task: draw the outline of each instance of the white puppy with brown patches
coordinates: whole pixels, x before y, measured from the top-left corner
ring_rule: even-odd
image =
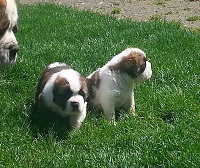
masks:
[[[135,106],[134,95],[133,91],[135,83],[140,82],[147,80],[151,77],[152,73],[151,66],[151,62],[147,61],[145,53],[141,50],[137,48],[128,48],[119,54],[115,56],[106,64],[103,67],[98,69],[91,74],[86,78],[89,94],[90,100],[90,104],[102,110],[104,114],[106,119],[110,121],[111,123],[115,124],[115,110],[119,109],[119,108],[132,111],[134,114],[135,110]]]
[[[18,20],[17,8],[15,0],[0,0],[0,70],[6,69],[14,63],[15,63],[17,56],[17,52],[19,49],[18,43],[16,39],[15,34],[17,31],[17,18]]]
[[[39,112],[54,112],[63,117],[69,117],[69,123],[71,128],[79,128],[84,120],[86,116],[86,108],[87,104],[86,99],[88,96],[88,91],[86,81],[84,77],[79,73],[71,68],[67,65],[63,63],[56,62],[51,64],[44,70],[40,79],[37,86],[35,97],[35,103],[38,108]]]

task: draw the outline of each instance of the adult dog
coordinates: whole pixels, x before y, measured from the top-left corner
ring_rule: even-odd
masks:
[[[35,97],[35,103],[40,113],[49,113],[53,112],[58,114],[60,116],[69,118],[69,122],[70,128],[79,128],[86,116],[86,107],[87,103],[86,100],[88,96],[88,91],[86,81],[84,77],[64,63],[55,62],[46,67],[41,76],[37,86]]]
[[[6,69],[7,68],[14,63],[15,63],[17,56],[17,52],[19,49],[18,43],[16,39],[15,34],[17,31],[17,18],[18,20],[17,8],[15,0],[0,0],[0,70]]]
[[[135,113],[135,107],[134,96],[133,91],[135,83],[144,81],[150,78],[152,74],[151,63],[147,61],[145,53],[141,50],[137,48],[128,48],[119,54],[115,56],[106,64],[101,68],[98,69],[86,78],[87,83],[88,87],[90,100],[90,104],[100,109],[102,109],[106,119],[115,124],[115,110],[121,108],[125,110],[129,110]]]

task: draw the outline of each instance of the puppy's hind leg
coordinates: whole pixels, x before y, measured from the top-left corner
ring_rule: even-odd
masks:
[[[106,106],[102,106],[103,112],[106,119],[107,120],[111,123],[111,124],[116,125],[115,118],[115,112],[114,105],[112,105],[108,103],[107,104]]]

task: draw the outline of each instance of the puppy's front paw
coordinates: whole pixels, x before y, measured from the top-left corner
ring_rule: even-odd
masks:
[[[116,126],[116,123],[114,119],[113,118],[110,122],[112,125]]]
[[[115,118],[115,114],[114,107],[112,111],[113,112],[104,111],[105,119],[109,121],[112,125],[116,125]]]

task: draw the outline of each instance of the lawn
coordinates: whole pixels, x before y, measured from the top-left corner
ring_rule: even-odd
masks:
[[[19,10],[19,30],[17,36],[20,47],[19,57],[17,63],[7,71],[1,72],[0,77],[0,109],[1,113],[0,122],[0,167],[82,167],[113,167],[123,167],[198,167],[200,163],[200,66],[200,38],[199,34],[183,28],[177,23],[168,23],[163,21],[137,22],[129,20],[121,20],[108,16],[91,13],[87,11],[79,11],[62,6],[50,5],[20,5]],[[145,51],[152,64],[153,76],[149,81],[137,85],[135,89],[135,96],[137,116],[133,116],[126,111],[120,117],[116,126],[112,126],[100,115],[89,111],[86,119],[80,130],[68,133],[62,126],[65,121],[61,120],[49,125],[47,130],[40,128],[40,119],[33,117],[34,111],[33,99],[37,81],[46,65],[55,61],[64,62],[85,76],[89,75],[92,71],[106,63],[110,58],[128,47],[138,47]]]

